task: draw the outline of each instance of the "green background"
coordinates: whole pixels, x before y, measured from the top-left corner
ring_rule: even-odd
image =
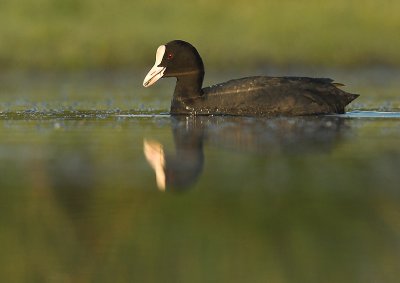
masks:
[[[33,0],[1,0],[0,5],[0,246],[0,282],[321,282],[398,282],[400,257],[399,152],[400,129],[399,118],[342,118],[341,128],[331,127],[330,136],[318,130],[305,141],[293,122],[302,120],[264,120],[272,132],[248,118],[239,121],[210,119],[204,142],[204,168],[197,181],[188,191],[180,194],[158,192],[154,174],[143,155],[143,139],[154,139],[164,145],[166,152],[173,155],[175,151],[173,128],[169,116],[154,117],[150,115],[168,112],[175,80],[160,80],[153,88],[142,88],[143,77],[153,64],[156,47],[173,39],[184,39],[196,45],[204,60],[207,70],[205,85],[258,73],[264,74],[329,77],[346,84],[346,91],[362,94],[347,110],[399,111],[400,66],[400,1],[293,1],[215,1]],[[297,144],[284,145],[281,136],[303,141],[305,148],[296,152]],[[248,144],[270,141],[259,151]],[[124,118],[116,114],[132,114]]]
[[[0,69],[20,68],[27,69],[80,69],[109,68],[135,68],[151,64],[157,47],[173,39],[183,39],[189,41],[199,49],[207,66],[217,67],[240,66],[257,67],[269,65],[289,66],[296,65],[336,66],[346,67],[380,65],[398,66],[400,62],[400,20],[399,16],[400,2],[392,0],[379,1],[375,0],[297,1],[288,0],[276,1],[236,1],[187,0],[169,1],[149,0],[145,1],[107,0],[16,0],[3,0],[0,4]]]

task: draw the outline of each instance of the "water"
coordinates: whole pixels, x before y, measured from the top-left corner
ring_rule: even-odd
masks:
[[[124,73],[113,75],[101,74],[83,75],[31,77],[14,75],[3,84],[0,117],[0,242],[3,246],[0,261],[0,278],[2,282],[312,282],[397,282],[399,275],[400,201],[400,119],[397,96],[391,94],[393,88],[382,88],[383,99],[367,92],[358,107],[343,115],[286,118],[212,117],[171,117],[165,114],[170,97],[160,96],[158,88],[147,92],[133,93],[138,80]],[[159,87],[166,92],[171,87],[168,81]]]

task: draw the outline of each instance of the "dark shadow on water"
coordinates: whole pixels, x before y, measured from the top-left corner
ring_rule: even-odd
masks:
[[[308,117],[282,117],[270,119],[238,117],[218,117],[200,116],[196,117],[176,116],[171,118],[171,124],[175,147],[175,153],[165,152],[163,145],[157,141],[145,139],[143,149],[147,160],[155,172],[157,185],[160,190],[183,191],[192,187],[202,174],[205,159],[204,148],[205,144],[221,149],[237,152],[253,153],[267,158],[276,154],[289,154],[298,155],[328,152],[344,137],[344,131],[349,129],[344,118],[332,116]]]

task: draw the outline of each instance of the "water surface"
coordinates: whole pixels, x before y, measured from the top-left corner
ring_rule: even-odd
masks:
[[[150,93],[134,92],[134,86],[139,79],[130,80],[131,74],[113,75],[93,75],[92,82],[86,75],[63,78],[55,76],[52,84],[47,79],[22,76],[20,85],[8,82],[2,86],[0,121],[0,242],[3,246],[0,261],[0,280],[6,282],[303,282],[397,282],[399,276],[400,248],[400,189],[400,126],[399,103],[391,89],[383,88],[384,100],[368,92],[357,108],[344,115],[287,118],[215,117],[171,117],[166,114],[170,97],[153,88]],[[160,89],[170,92],[170,82],[164,82]],[[27,82],[35,82],[29,89]]]

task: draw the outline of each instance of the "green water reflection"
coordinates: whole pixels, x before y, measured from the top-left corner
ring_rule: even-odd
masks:
[[[105,114],[99,118],[43,119],[39,120],[13,119],[0,120],[0,220],[0,240],[2,244],[2,256],[0,260],[0,281],[6,282],[309,282],[396,282],[399,275],[400,208],[399,204],[400,124],[398,119],[367,119],[326,117],[320,118],[262,119],[218,117],[203,118],[135,117],[117,117]],[[176,183],[166,183],[167,192],[158,191],[155,175],[143,152],[144,139],[162,145],[169,176],[175,177]]]

